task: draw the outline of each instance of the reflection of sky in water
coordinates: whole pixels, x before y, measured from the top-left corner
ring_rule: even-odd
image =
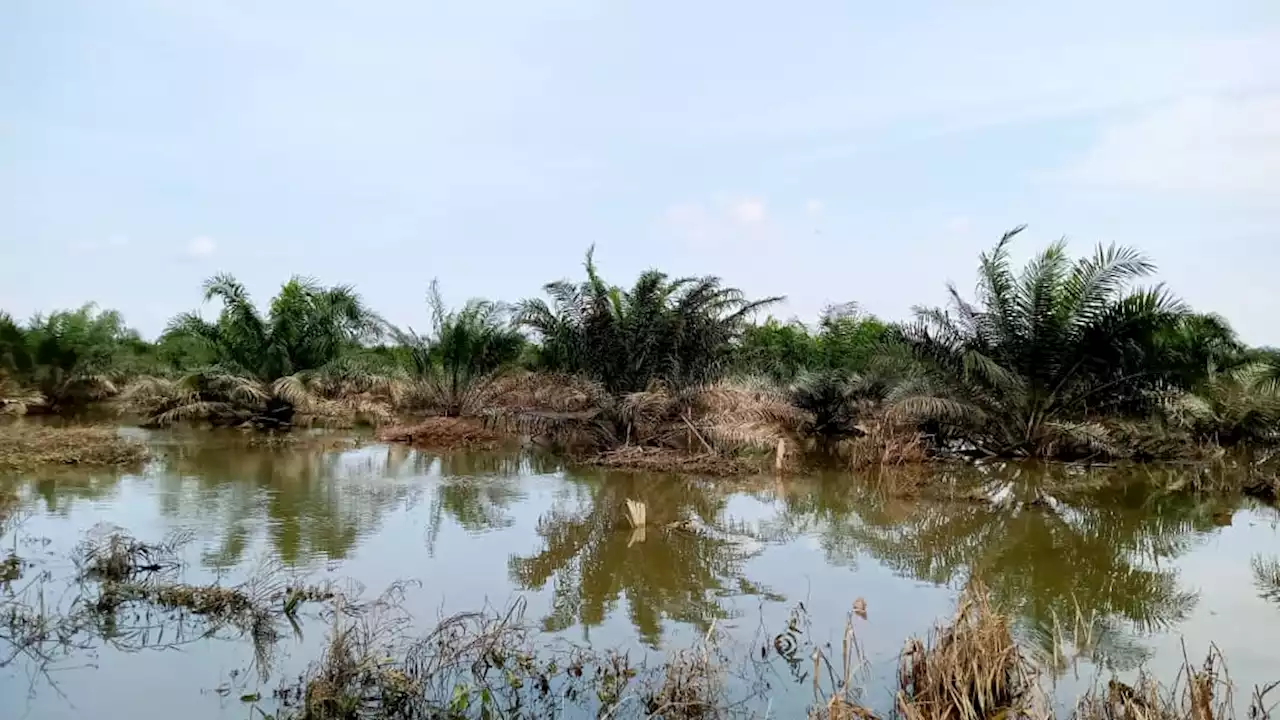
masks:
[[[73,572],[67,555],[96,523],[114,523],[149,541],[180,529],[193,533],[184,580],[236,582],[264,561],[280,561],[292,575],[355,581],[373,593],[403,578],[422,582],[407,594],[408,609],[423,623],[452,612],[527,600],[527,618],[574,642],[629,649],[635,660],[699,640],[711,623],[731,636],[735,657],[758,656],[802,602],[814,641],[838,646],[854,598],[865,597],[870,619],[856,622],[857,637],[870,662],[866,684],[872,705],[886,706],[901,643],[949,614],[970,564],[1017,569],[1026,576],[989,579],[995,594],[1035,615],[1022,618],[1027,629],[1043,626],[1045,611],[1059,612],[1071,584],[1140,577],[1161,598],[1159,577],[1171,577],[1170,592],[1198,594],[1173,632],[1149,634],[1124,617],[1105,618],[1116,647],[1129,647],[1163,678],[1172,678],[1181,659],[1180,637],[1196,662],[1211,641],[1224,650],[1241,698],[1252,684],[1280,676],[1280,608],[1256,596],[1249,559],[1257,552],[1280,553],[1273,513],[1241,510],[1227,528],[1209,521],[1221,510],[1180,501],[1151,504],[1124,495],[1069,503],[1057,517],[1038,509],[996,516],[976,506],[932,508],[863,492],[848,480],[780,483],[747,493],[712,485],[615,473],[563,471],[544,461],[487,456],[441,457],[378,445],[348,451],[252,449],[222,441],[167,444],[168,457],[137,477],[62,475],[22,484],[25,535],[50,539],[47,545],[20,544],[18,550],[60,579]],[[0,716],[133,718],[180,713],[189,718],[243,718],[239,694],[260,689],[265,696],[317,656],[324,640],[322,624],[304,623],[304,638],[284,640],[278,673],[263,687],[251,673],[237,676],[226,698],[213,691],[249,665],[252,654],[246,644],[215,640],[173,651],[124,654],[103,649],[53,676],[65,698],[12,667],[0,671]],[[805,706],[812,689],[776,661],[768,670],[776,714]],[[620,509],[629,496],[647,502],[651,527],[637,541]],[[1072,695],[1099,675],[1086,664],[1058,678],[1064,696]],[[1141,616],[1150,608],[1125,608],[1123,600],[1092,587],[1087,596]],[[1143,554],[1110,551],[1113,542]],[[693,516],[696,526],[666,526]]]

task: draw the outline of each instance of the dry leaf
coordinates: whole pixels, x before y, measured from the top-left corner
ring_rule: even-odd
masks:
[[[864,598],[858,597],[853,604],[853,611],[855,615],[865,620],[867,619],[867,604]]]

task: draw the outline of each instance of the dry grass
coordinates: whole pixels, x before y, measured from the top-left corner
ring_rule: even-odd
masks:
[[[795,438],[808,416],[790,404],[782,392],[768,383],[739,380],[677,390],[658,381],[645,390],[612,397],[597,384],[564,376],[531,374],[509,378],[507,388],[484,413],[491,427],[524,434],[579,454],[625,451],[622,456],[601,459],[601,463],[634,468],[633,459],[650,468],[652,458],[642,459],[628,447],[657,448],[702,456],[728,456],[757,455],[792,460],[798,456]],[[680,470],[677,462],[662,461],[655,469]]]
[[[739,459],[713,453],[692,453],[676,449],[630,445],[585,459],[584,464],[611,468],[663,473],[676,473],[720,477],[752,474],[755,470],[751,465]]]
[[[1011,618],[994,610],[983,587],[975,585],[964,592],[950,624],[938,627],[925,641],[915,638],[908,641],[901,655],[896,709],[904,720],[979,720],[1024,707],[1035,684],[1030,665],[1023,657],[1013,636]]]
[[[485,426],[483,422],[475,418],[445,417],[432,417],[414,425],[389,427],[379,431],[376,436],[380,441],[405,443],[418,447],[445,449],[491,449],[497,446],[503,438],[501,434]]]
[[[352,720],[362,718],[500,718],[561,717],[568,710],[583,710],[582,717],[659,717],[671,720],[726,717],[726,664],[714,624],[698,646],[673,653],[665,664],[651,668],[633,664],[627,654],[546,641],[523,617],[524,605],[520,600],[503,610],[490,609],[444,617],[423,636],[411,637],[412,619],[404,613],[402,588],[394,587],[357,617],[336,616],[324,656],[297,680],[276,692],[285,709],[279,717],[297,720]]]
[[[814,703],[809,715],[812,720],[869,720],[875,717],[874,713],[860,703],[861,689],[859,682],[868,663],[857,637],[855,622],[868,619],[865,599],[857,598],[846,620],[838,668],[823,650],[817,649],[813,656],[813,673]],[[822,684],[824,676],[829,686],[825,691]]]
[[[1201,665],[1196,667],[1184,656],[1183,666],[1172,687],[1167,689],[1144,671],[1132,685],[1111,679],[1103,689],[1097,688],[1079,701],[1074,717],[1078,720],[1227,720],[1234,717],[1231,686],[1221,653],[1213,646]],[[1255,720],[1270,717],[1265,698],[1271,688],[1255,688],[1248,717]]]
[[[0,471],[24,471],[47,465],[116,466],[136,466],[148,457],[148,451],[141,442],[121,437],[114,428],[84,427],[56,428],[15,423],[0,425]]]
[[[882,422],[866,425],[864,435],[844,440],[837,445],[837,451],[846,458],[851,469],[857,470],[875,467],[895,466],[924,463],[929,460],[927,444],[922,436],[913,429],[905,429]]]
[[[73,559],[79,570],[80,578],[84,580],[119,583],[128,581],[143,575],[169,572],[182,566],[176,554],[187,537],[176,535],[161,543],[153,544],[145,543],[110,525],[104,525],[93,528],[73,552]]]
[[[714,621],[699,646],[678,651],[664,664],[660,681],[651,681],[642,693],[645,711],[649,717],[670,718],[674,720],[715,718],[724,717],[728,658],[724,654],[718,641],[717,629]]]

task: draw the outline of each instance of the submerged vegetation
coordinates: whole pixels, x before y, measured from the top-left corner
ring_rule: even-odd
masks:
[[[787,469],[806,449],[817,448],[857,465],[914,462],[930,457],[963,455],[1088,460],[1165,458],[1202,454],[1205,447],[1272,444],[1280,440],[1280,351],[1245,346],[1222,317],[1195,312],[1164,286],[1140,286],[1155,270],[1154,262],[1136,250],[1110,245],[1073,259],[1062,242],[1053,243],[1018,270],[1010,257],[1019,227],[980,257],[976,294],[972,299],[952,286],[948,308],[919,308],[907,323],[882,322],[849,304],[832,307],[814,327],[757,316],[781,298],[751,298],[713,276],[674,278],[657,270],[644,271],[629,287],[607,283],[588,251],[584,279],[546,284],[545,295],[508,305],[479,298],[449,310],[433,281],[428,297],[432,328],[426,334],[390,327],[351,289],[294,277],[263,310],[234,277],[219,274],[205,283],[205,299],[222,305],[214,321],[189,312],[175,317],[157,342],[145,342],[113,312],[87,307],[18,323],[0,314],[0,410],[5,412],[66,411],[104,400],[157,425],[194,421],[275,429],[314,424],[385,423],[421,415],[482,419],[490,432],[514,432],[603,461],[642,458],[647,467],[661,452],[703,455],[758,468]]]
[[[255,716],[312,720],[451,718],[520,718],[577,716],[687,719],[772,716],[789,673],[812,698],[784,716],[829,719],[979,720],[996,717],[1106,719],[1229,720],[1247,708],[1248,718],[1267,718],[1275,703],[1268,696],[1280,683],[1253,688],[1246,703],[1236,703],[1222,654],[1212,646],[1199,666],[1186,659],[1168,686],[1142,670],[1129,683],[1114,675],[1059,712],[1051,682],[1061,670],[1018,636],[1015,619],[994,602],[980,581],[970,579],[960,594],[955,612],[924,638],[908,637],[898,657],[898,672],[886,694],[873,687],[862,640],[870,610],[864,598],[855,599],[837,643],[812,638],[807,609],[799,602],[780,631],[763,627],[751,639],[730,637],[713,620],[691,645],[642,659],[621,648],[602,648],[544,634],[525,618],[523,601],[445,616],[427,625],[407,612],[406,592],[415,583],[399,582],[369,600],[358,589],[287,582],[276,567],[238,585],[190,585],[181,582],[183,537],[151,545],[110,526],[92,530],[74,554],[73,600],[47,605],[28,591],[0,598],[0,669],[17,662],[47,677],[60,663],[105,645],[132,652],[172,649],[214,637],[253,643],[253,669],[239,699]],[[323,650],[302,672],[264,693],[276,670],[286,626],[298,633],[315,621],[328,628]]]

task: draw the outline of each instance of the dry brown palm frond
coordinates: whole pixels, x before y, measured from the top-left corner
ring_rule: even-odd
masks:
[[[795,457],[797,448],[795,440],[782,428],[775,423],[763,422],[729,422],[714,418],[697,423],[696,427],[700,435],[704,438],[717,450],[721,452],[752,451],[777,451],[778,443],[784,443],[783,457]]]
[[[300,411],[309,410],[313,404],[317,405],[318,414],[324,414],[324,409],[320,407],[318,400],[309,390],[303,380],[296,375],[290,375],[278,379],[273,382],[270,389],[271,394],[285,401]]]
[[[547,412],[578,412],[600,408],[612,402],[612,398],[600,384],[577,376],[557,373],[525,372],[506,374],[494,379],[492,393],[494,406],[512,409]]]
[[[698,389],[693,398],[694,412],[717,416],[742,422],[763,422],[776,423],[795,431],[805,422],[811,419],[808,414],[793,405],[788,395],[773,382],[757,378],[748,378],[720,382]]]
[[[36,391],[23,389],[9,382],[4,378],[0,376],[0,415],[24,415],[30,407],[44,405],[47,401],[44,395]]]
[[[158,426],[166,426],[181,422],[198,419],[205,419],[239,417],[246,421],[251,416],[230,403],[211,401],[196,401],[182,404],[160,413],[151,418],[150,422]]]
[[[677,412],[676,399],[665,384],[654,382],[648,389],[623,395],[617,405],[620,419],[629,426],[640,429],[640,435],[652,435],[656,425],[668,419],[673,413]]]
[[[752,474],[753,468],[738,459],[714,453],[692,453],[682,450],[667,448],[630,445],[602,453],[586,460],[587,464],[604,467],[664,473],[678,473],[716,477],[726,477]]]

